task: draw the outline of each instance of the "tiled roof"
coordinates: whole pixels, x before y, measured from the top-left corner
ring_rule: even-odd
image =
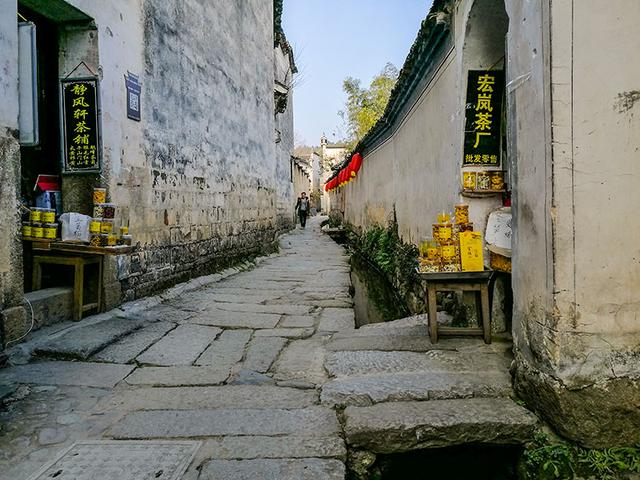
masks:
[[[283,52],[288,55],[292,73],[297,73],[298,71],[294,59],[293,49],[287,40],[284,32],[282,26],[283,0],[274,0],[273,6],[274,18],[274,46],[280,46]]]

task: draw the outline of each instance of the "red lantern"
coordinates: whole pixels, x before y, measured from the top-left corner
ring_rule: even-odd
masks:
[[[362,156],[360,153],[356,153],[352,158],[351,164],[352,166],[352,176],[355,177],[359,171],[362,165]]]

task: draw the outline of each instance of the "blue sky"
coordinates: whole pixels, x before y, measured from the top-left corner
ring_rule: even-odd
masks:
[[[344,108],[345,96],[342,90],[342,82],[346,76],[351,76],[362,80],[363,85],[368,85],[370,81],[389,61],[400,68],[418,31],[421,21],[427,16],[432,0],[284,0],[283,28],[294,50],[299,73],[294,92],[294,128],[298,139],[309,145],[317,145],[323,131],[331,141],[339,140],[340,135],[346,133],[337,112]]]

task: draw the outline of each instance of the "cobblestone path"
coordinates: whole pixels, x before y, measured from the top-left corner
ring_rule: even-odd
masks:
[[[319,232],[319,221],[313,218],[306,230],[297,230],[283,237],[279,254],[265,258],[251,270],[194,282],[198,288],[181,288],[154,305],[143,302],[38,336],[11,352],[13,363],[25,363],[0,370],[0,383],[9,401],[0,412],[0,480],[26,480],[76,441],[107,440],[116,442],[116,446],[84,446],[76,458],[93,458],[76,468],[89,472],[94,459],[113,451],[110,466],[118,471],[104,479],[217,480],[273,479],[343,480],[348,446],[356,458],[375,459],[376,454],[476,442],[521,443],[531,436],[537,419],[510,399],[511,383],[508,372],[510,344],[497,342],[488,347],[476,339],[453,339],[431,345],[424,318],[416,317],[355,329],[350,286],[348,258],[341,247]],[[150,471],[150,478],[133,472],[137,466],[125,462],[150,458],[170,464],[170,455],[157,453],[170,447],[157,441],[183,442],[175,448],[190,449],[184,442],[201,442],[183,477],[173,477],[167,466]],[[154,453],[122,454],[122,441],[153,445]],[[66,480],[64,467],[39,478]]]

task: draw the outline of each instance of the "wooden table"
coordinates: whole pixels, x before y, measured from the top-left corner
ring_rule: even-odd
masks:
[[[33,262],[32,290],[40,290],[42,282],[42,265],[66,265],[74,268],[73,320],[81,320],[84,313],[92,309],[101,310],[102,290],[102,268],[104,255],[125,254],[133,250],[130,246],[96,247],[80,243],[64,242],[57,240],[52,240],[29,238],[23,240],[32,242],[32,247],[34,251]],[[95,300],[84,304],[85,278],[85,268],[89,265],[97,265],[98,270],[97,277],[97,294]]]
[[[489,294],[489,286],[494,273],[491,269],[480,272],[424,273],[418,273],[420,277],[426,284],[428,308],[428,320],[430,336],[432,343],[438,343],[438,335],[482,335],[486,344],[491,343],[491,318]],[[482,327],[438,327],[436,296],[437,291],[469,291],[476,292],[476,306],[482,322]]]

